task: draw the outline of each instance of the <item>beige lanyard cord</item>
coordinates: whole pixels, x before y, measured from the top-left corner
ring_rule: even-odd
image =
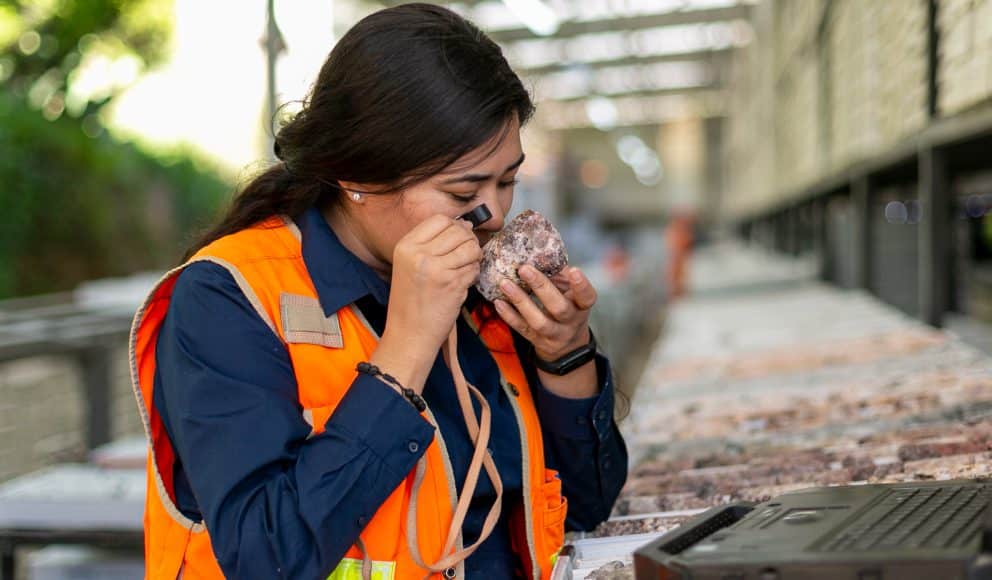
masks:
[[[427,578],[432,573],[443,573],[469,557],[490,535],[498,522],[502,505],[503,485],[494,461],[488,451],[488,445],[491,429],[491,410],[487,401],[480,391],[466,380],[457,357],[457,325],[451,331],[442,351],[451,371],[458,399],[469,434],[475,446],[464,484],[457,502],[440,559],[432,564],[424,563],[417,540],[416,517],[419,491],[426,473],[426,454],[418,461],[407,516],[407,543],[412,558],[417,565],[428,570]],[[461,535],[461,529],[476,487],[480,473],[484,466],[496,492],[496,498],[484,522],[482,530],[475,544],[458,551],[453,550]],[[362,575],[364,580],[371,580],[372,562],[360,539],[358,545],[363,554],[363,564]],[[481,409],[481,423],[477,420],[470,399],[470,394],[479,402]]]
[[[477,388],[466,381],[457,356],[457,327],[450,332],[446,347],[446,356],[455,384],[456,392],[469,433],[476,446],[473,455],[453,519],[449,528],[448,538],[442,553],[446,554],[453,549],[456,539],[461,535],[461,528],[476,487],[481,465],[485,467],[496,492],[496,498],[484,522],[480,536],[473,545],[449,557],[454,561],[444,564],[444,568],[450,567],[471,555],[492,532],[499,518],[502,505],[502,482],[493,460],[488,451],[488,444],[491,432],[491,410],[485,398]],[[469,396],[470,392],[480,404],[482,426],[477,421]]]

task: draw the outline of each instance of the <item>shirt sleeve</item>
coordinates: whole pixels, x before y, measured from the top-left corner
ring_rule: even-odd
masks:
[[[599,353],[595,360],[600,391],[596,396],[582,399],[571,399],[558,396],[544,387],[529,355],[521,356],[524,369],[535,396],[535,402],[541,422],[547,467],[558,470],[562,482],[562,490],[569,503],[565,529],[572,531],[589,531],[608,518],[627,477],[628,457],[626,446],[614,419],[615,385],[609,360]],[[531,350],[519,341],[525,340],[515,334],[518,352],[527,353]]]
[[[167,431],[180,459],[211,538],[219,564],[227,576],[241,578],[298,578],[327,577],[381,504],[404,479],[433,440],[434,430],[399,393],[375,378],[360,374],[326,423],[324,433],[308,438],[312,428],[303,418],[294,372],[285,346],[258,315],[226,269],[211,263],[191,264],[178,279],[157,346],[156,406],[164,406],[163,417],[168,417]]]

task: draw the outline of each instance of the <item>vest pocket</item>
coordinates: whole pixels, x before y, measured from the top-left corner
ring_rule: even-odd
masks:
[[[324,315],[319,299],[311,297],[291,294],[283,292],[280,297],[281,326],[286,343],[292,343],[313,344],[326,347],[337,348],[344,348],[342,334],[337,312],[328,317]]]
[[[564,528],[565,516],[568,510],[568,501],[561,493],[561,479],[558,478],[558,472],[553,469],[544,469],[544,483],[541,487],[544,497],[544,526],[554,526]]]
[[[562,483],[556,470],[549,469],[545,469],[545,480],[542,485],[542,489],[546,511],[551,512],[558,510],[565,505],[564,498],[561,493]]]
[[[561,492],[561,481],[557,471],[545,468],[545,481],[542,485],[542,493],[544,501],[543,518],[543,523],[546,545],[553,550],[557,550],[562,546],[564,539],[564,523],[567,513],[567,501]]]

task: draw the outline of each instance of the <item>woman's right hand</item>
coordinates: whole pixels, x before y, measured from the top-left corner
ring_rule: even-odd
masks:
[[[469,222],[440,215],[436,215],[421,222],[396,244],[393,255],[391,288],[385,330],[371,362],[419,393],[440,348],[453,328],[469,290],[479,275],[482,250]]]

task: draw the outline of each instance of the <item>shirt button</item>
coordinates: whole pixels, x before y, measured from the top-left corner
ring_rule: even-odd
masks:
[[[606,413],[601,411],[597,413],[596,418],[599,421],[604,421],[606,418]]]
[[[612,462],[611,461],[607,459],[608,460],[604,460],[602,464],[603,468],[609,470],[612,464]]]
[[[410,453],[417,453],[419,450],[419,444],[415,441],[412,440],[408,442],[408,449]]]
[[[357,522],[358,526],[362,528],[364,528],[368,522],[368,518],[364,515],[358,517]]]

